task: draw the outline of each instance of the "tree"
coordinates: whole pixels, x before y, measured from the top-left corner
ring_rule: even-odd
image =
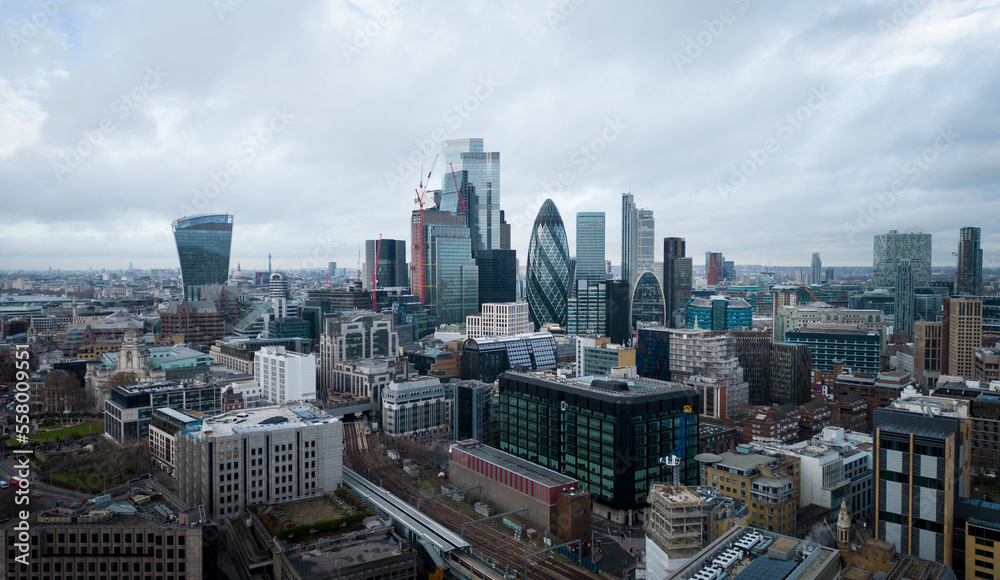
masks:
[[[132,371],[123,371],[121,372],[117,372],[109,376],[106,383],[108,389],[118,386],[129,386],[137,384],[139,382],[136,373]]]
[[[43,412],[59,413],[65,411],[73,411],[81,408],[86,399],[85,392],[79,381],[74,375],[62,370],[53,370],[47,374],[40,390],[41,407]]]
[[[445,576],[444,575],[444,571],[441,567],[437,567],[434,572],[433,572],[428,576],[428,580],[444,580]]]

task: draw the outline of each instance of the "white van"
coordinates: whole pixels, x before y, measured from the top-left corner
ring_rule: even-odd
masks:
[[[6,480],[0,479],[0,489],[6,489],[8,488],[8,484]]]

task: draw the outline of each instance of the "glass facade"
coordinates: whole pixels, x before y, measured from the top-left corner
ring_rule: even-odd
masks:
[[[675,329],[678,325],[676,321],[677,313],[683,313],[688,299],[691,295],[692,285],[692,259],[685,257],[685,248],[686,244],[684,238],[664,238],[664,260],[663,269],[664,299],[667,312],[667,326]]]
[[[189,289],[195,286],[215,284],[225,284],[228,279],[228,275],[233,223],[233,216],[229,214],[217,214],[186,217],[174,221],[172,225],[180,263],[185,299],[194,299]]]
[[[548,324],[555,324],[565,327],[567,322],[567,304],[572,278],[566,232],[560,215],[552,199],[547,199],[540,209],[535,220],[529,245],[527,268],[526,292],[531,320],[538,327]]]
[[[475,256],[475,262],[479,269],[479,299],[480,309],[484,303],[505,303],[517,301],[517,262],[515,250],[507,250],[479,250]]]
[[[603,282],[589,282],[583,279],[579,279],[576,285],[575,295],[568,299],[568,305],[567,334],[578,336],[594,335],[607,336],[608,331],[607,320],[607,285]]]
[[[963,227],[960,231],[958,249],[955,290],[956,294],[964,294],[977,295],[982,292],[982,274],[983,252],[981,248],[981,227]]]
[[[634,280],[637,266],[638,240],[638,211],[635,204],[633,195],[629,193],[622,193],[622,221],[621,244],[621,279],[627,281],[631,284]]]
[[[479,273],[471,252],[471,238],[469,229],[463,225],[460,216],[446,212],[434,210],[425,212],[425,218],[424,303],[437,319],[437,324],[453,324],[464,323],[466,316],[477,314],[479,310],[479,298],[478,293]]]
[[[472,234],[474,251],[486,249],[501,249],[500,221],[500,163],[499,152],[485,152],[482,137],[445,141],[442,146],[445,159],[445,172],[442,177],[443,190],[454,189],[454,180],[451,174],[453,168],[455,172],[467,172],[467,183],[469,187],[466,209]],[[464,188],[460,180],[460,188]]]
[[[915,319],[915,297],[914,274],[911,260],[903,258],[898,261],[897,266],[895,294],[896,298],[893,334],[903,334],[909,337],[913,337],[913,326]]]
[[[607,278],[605,257],[605,212],[578,212],[576,224],[576,281],[598,282],[603,281]]]
[[[661,325],[666,322],[664,298],[660,282],[650,270],[640,275],[633,290],[631,305],[631,322],[633,328],[638,328],[638,322],[654,322]]]
[[[378,253],[377,264],[377,288],[408,287],[409,283],[406,256],[406,240],[383,239],[381,240],[366,240],[366,252],[365,273],[362,280],[365,290],[371,290],[372,272],[376,264],[376,252]]]
[[[670,366],[670,334],[668,329],[664,328],[647,327],[638,330],[638,334],[636,350],[637,374],[642,377],[665,381],[671,381]]]
[[[915,286],[929,286],[931,274],[931,261],[932,243],[931,234],[924,234],[920,229],[902,235],[894,230],[887,233],[874,236],[873,267],[872,279],[875,286],[882,288],[894,288],[898,263],[901,258],[911,259],[912,263]]]
[[[636,211],[637,221],[637,246],[636,269],[637,275],[649,271],[653,271],[655,246],[655,223],[653,211],[646,209],[640,209]]]
[[[809,347],[812,359],[812,369],[828,373],[834,372],[837,363],[851,368],[855,373],[875,375],[880,371],[880,358],[882,339],[878,334],[869,334],[862,331],[853,332],[845,331],[820,331],[809,329],[798,329],[785,332],[785,342],[804,344]]]

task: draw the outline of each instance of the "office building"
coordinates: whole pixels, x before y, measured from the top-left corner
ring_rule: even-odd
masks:
[[[732,336],[715,334],[708,330],[670,330],[669,356],[671,380],[683,383],[695,389],[700,397],[699,413],[725,420],[743,418],[747,412],[749,401],[749,387],[744,378],[744,372],[739,363],[735,340]]]
[[[944,298],[943,333],[943,345],[942,361],[944,366],[942,374],[960,376],[970,380],[975,377],[974,354],[976,349],[982,346],[983,324],[983,301],[969,298]]]
[[[571,291],[572,277],[568,244],[564,226],[558,210],[551,199],[546,199],[539,211],[533,225],[528,254],[526,292],[530,316],[537,329],[550,324],[565,327],[567,320],[567,300]]]
[[[320,497],[337,489],[342,483],[343,462],[342,458],[343,424],[314,406],[269,407],[232,412],[205,419],[200,428],[183,430],[176,440],[177,462],[176,474],[177,492],[181,499],[194,505],[204,505],[208,514],[230,518],[241,513],[250,505],[287,502],[309,497]]]
[[[914,279],[914,287],[930,286],[932,241],[931,234],[924,234],[922,229],[916,228],[900,235],[897,230],[892,230],[887,233],[874,236],[873,267],[872,279],[875,286],[881,288],[894,288],[896,284],[896,276],[899,259],[907,259],[911,260]]]
[[[748,384],[748,397],[750,405],[801,405],[812,399],[811,386],[811,355],[808,346],[781,342],[774,343],[766,332],[752,331],[738,331],[732,333],[735,342],[737,359],[744,372],[744,378]]]
[[[814,252],[812,256],[809,280],[809,284],[816,285],[822,283],[821,274],[822,276],[822,263],[820,255],[818,252]]]
[[[807,327],[818,324],[865,330],[877,334],[884,345],[888,337],[888,324],[884,312],[876,310],[860,310],[828,306],[818,304],[813,306],[775,306],[773,339],[778,342],[786,341],[786,331]]]
[[[633,287],[631,302],[631,313],[630,317],[632,328],[635,329],[639,327],[639,323],[651,323],[657,326],[666,324],[666,311],[662,287],[660,282],[652,271],[647,270],[640,273]]]
[[[785,332],[785,342],[807,345],[810,350],[813,370],[832,374],[838,365],[849,367],[856,372],[873,375],[879,371],[882,340],[878,334],[860,329],[818,324]]]
[[[489,443],[491,439],[491,425],[492,385],[476,381],[461,381],[452,383],[454,391],[453,397],[454,403],[454,439],[458,441],[474,440],[484,443]]]
[[[634,197],[631,193],[622,193],[621,248],[621,279],[627,281],[631,287],[635,282],[637,275],[636,271],[638,266],[638,210],[635,204]]]
[[[725,260],[723,263],[723,274],[722,278],[724,282],[732,283],[736,279],[735,268],[735,264],[733,261]]]
[[[605,212],[578,212],[576,226],[576,281],[600,282],[606,280],[605,263]]]
[[[913,337],[913,327],[915,320],[915,299],[914,274],[911,259],[902,258],[897,261],[897,269],[895,281],[895,301],[894,334],[901,334],[909,337]]]
[[[690,329],[695,328],[722,331],[736,329],[748,329],[753,327],[753,307],[743,298],[718,295],[714,295],[709,298],[694,297],[690,298],[686,306],[686,327]]]
[[[983,252],[981,248],[981,229],[977,227],[962,227],[960,233],[957,255],[957,262],[955,288],[955,294],[977,296],[982,293],[982,274]]]
[[[165,381],[127,386],[116,386],[111,389],[109,396],[105,401],[105,436],[121,444],[146,439],[153,408],[172,407],[179,410],[196,411],[207,414],[217,413],[221,408],[221,386],[217,384],[195,385],[173,381]]]
[[[923,387],[933,387],[942,373],[943,333],[943,324],[939,322],[916,322],[914,326],[914,355],[913,372],[916,382]]]
[[[377,358],[396,359],[400,345],[391,315],[360,311],[350,311],[327,317],[324,322],[324,327],[319,343],[319,374],[318,385],[321,391],[333,388],[334,365],[339,362]]]
[[[22,580],[96,578],[114,579],[156,577],[167,580],[195,579],[214,580],[219,577],[219,529],[216,523],[200,514],[198,508],[179,500],[153,478],[146,477],[108,490],[99,496],[80,502],[80,508],[60,507],[36,511],[26,520],[12,519],[0,524],[0,540],[7,549],[0,551],[0,569],[5,580]],[[19,542],[29,547],[30,552],[21,553],[15,547]],[[22,565],[19,557],[28,556],[29,565]],[[28,531],[18,527],[23,521]]]
[[[641,377],[664,381],[671,381],[670,364],[670,329],[663,327],[644,327],[639,329],[637,334],[636,357],[637,374]]]
[[[528,302],[493,303],[482,304],[481,314],[466,317],[466,336],[471,339],[485,337],[515,335],[530,333],[534,331],[534,326],[530,319]]]
[[[182,430],[200,428],[201,422],[204,415],[193,411],[185,412],[166,407],[152,410],[151,422],[148,428],[150,457],[155,467],[161,470],[171,477],[176,477],[176,439]]]
[[[282,346],[264,346],[254,354],[254,377],[262,391],[263,399],[272,404],[279,405],[295,401],[313,401],[317,398],[316,385],[316,357],[312,354],[303,354],[288,350]]]
[[[485,337],[467,340],[461,354],[462,378],[476,380],[486,383],[492,383],[505,371],[521,366],[534,371],[547,371],[556,369],[556,344],[553,335],[547,332],[534,332],[534,333],[510,336]]]
[[[605,338],[599,337],[576,337],[576,376],[580,377],[587,376],[611,376],[614,370],[636,366],[636,352],[634,348],[626,348],[619,345],[609,344]]]
[[[449,386],[442,385],[440,379],[433,377],[419,377],[404,381],[392,381],[382,393],[382,413],[383,427],[386,433],[393,436],[421,436],[430,434],[451,432],[454,422],[454,390]]]
[[[426,280],[434,284],[425,289],[426,305],[435,315],[438,324],[456,324],[463,323],[468,315],[479,312],[478,282],[479,278],[478,268],[472,258],[470,231],[467,227],[436,225],[428,227],[427,235],[425,239],[428,247],[426,261],[427,271]]]
[[[582,556],[591,558],[591,520],[592,502],[591,495],[581,489],[578,480],[477,442],[460,440],[450,446],[449,479],[457,485],[464,487],[482,486],[484,494],[502,511],[512,511],[527,508],[527,513],[521,512],[533,528],[553,534],[562,541],[581,540]]]
[[[406,260],[406,240],[382,239],[365,241],[365,259],[362,281],[364,289],[371,290],[373,279],[377,282],[377,288],[388,288],[409,287],[408,267]]]
[[[660,459],[676,452],[681,459],[679,479],[682,484],[696,483],[698,475],[694,456],[697,449],[698,414],[690,411],[696,407],[695,393],[690,389],[674,384],[642,379],[629,381],[596,379],[589,381],[556,379],[538,374],[511,371],[500,376],[500,450],[578,479],[582,488],[595,496],[594,512],[618,523],[634,524],[642,520],[650,486],[672,476]],[[650,441],[649,434],[657,434],[656,441]]]
[[[655,258],[655,223],[653,211],[646,209],[639,209],[636,214],[637,224],[637,242],[636,275],[640,275],[645,272],[652,272]]]
[[[717,488],[724,495],[748,502],[750,509],[750,524],[776,533],[789,535],[796,534],[801,482],[801,460],[797,457],[772,453],[755,453],[749,444],[738,445],[736,452],[726,452],[718,455],[719,460],[705,465],[706,484]]]
[[[975,379],[984,383],[990,383],[994,381],[1000,381],[1000,349],[995,348],[976,348],[974,354],[974,371]]]
[[[505,219],[505,214],[504,210],[500,210],[500,233],[501,237],[500,248],[502,250],[511,250],[511,226]]]
[[[875,488],[874,530],[876,538],[892,543],[899,553],[951,565],[954,546],[954,517],[956,500],[969,496],[970,423],[965,412],[946,412],[945,407],[955,407],[958,400],[926,397],[906,404],[901,408],[877,409],[874,414]],[[937,413],[926,413],[927,406],[940,403]]]
[[[331,397],[331,393],[345,393],[355,397],[367,399],[378,405],[380,401],[381,393],[390,382],[406,376],[402,369],[404,361],[397,361],[383,358],[334,362],[330,371],[330,386],[321,390],[324,401]]]
[[[329,262],[327,270],[327,277],[332,278],[337,277],[337,262]]]
[[[664,238],[664,260],[662,281],[664,285],[664,296],[667,313],[667,327],[676,328],[680,325],[677,323],[678,313],[683,317],[687,301],[691,296],[692,280],[692,258],[685,257],[686,245],[684,238]]]
[[[514,302],[517,298],[517,264],[516,251],[509,249],[501,249],[499,250],[480,250],[476,252],[474,261],[479,270],[478,290],[479,294],[480,310],[485,303],[495,303]]]
[[[501,196],[500,177],[500,152],[485,152],[483,138],[468,138],[464,139],[447,140],[442,143],[443,160],[445,164],[442,176],[442,189],[446,189],[455,182],[451,172],[467,172],[467,180],[469,193],[466,202],[466,211],[469,218],[468,224],[472,234],[472,249],[474,253],[480,250],[501,250],[500,211]]]
[[[215,214],[179,218],[172,222],[172,226],[179,259],[185,300],[197,300],[192,288],[197,286],[227,283],[229,273],[229,264],[233,225],[233,216],[229,214]]]
[[[585,280],[578,280],[575,285],[575,290],[568,299],[567,306],[567,334],[573,336],[598,335],[607,337],[608,329],[608,310],[607,281],[589,282]]]
[[[706,252],[706,261],[705,268],[707,284],[712,285],[722,284],[724,278],[723,274],[724,260],[723,254],[718,252]]]

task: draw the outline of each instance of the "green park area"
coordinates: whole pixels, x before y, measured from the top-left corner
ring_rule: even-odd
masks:
[[[74,436],[83,436],[99,434],[104,432],[104,422],[101,420],[90,420],[74,425],[65,427],[59,426],[53,426],[43,427],[35,433],[28,435],[29,439],[38,441],[45,440],[54,440],[68,438]]]

